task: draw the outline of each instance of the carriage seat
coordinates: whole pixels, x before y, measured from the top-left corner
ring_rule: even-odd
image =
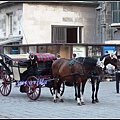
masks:
[[[51,75],[51,70],[52,72],[51,67],[53,61],[44,61],[46,62],[42,61],[39,61],[38,63],[38,67],[37,71],[38,69],[38,74],[41,75]]]
[[[28,60],[19,60],[18,63],[19,66],[22,67],[26,67],[30,66],[30,61]]]
[[[40,68],[38,67],[37,69],[38,75],[50,75],[51,73],[51,68]]]

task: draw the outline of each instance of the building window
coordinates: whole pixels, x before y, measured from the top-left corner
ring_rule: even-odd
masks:
[[[82,37],[81,32],[81,27],[71,26],[52,26],[52,43],[81,43],[81,35]]]
[[[113,23],[120,23],[120,2],[118,1],[116,2],[112,2],[112,19],[113,17],[112,21],[113,19]]]
[[[18,47],[12,47],[12,54],[18,54]]]
[[[9,31],[11,35],[13,32],[13,17],[11,13],[9,16]]]
[[[8,34],[11,35],[13,34],[13,14],[12,13],[8,13],[7,16],[7,20],[8,30]]]
[[[53,27],[52,30],[53,43],[65,43],[66,42],[66,38],[65,40],[66,36],[66,29],[63,27]]]

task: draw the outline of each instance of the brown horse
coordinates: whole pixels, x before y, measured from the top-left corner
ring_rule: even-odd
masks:
[[[100,74],[101,70],[101,68],[96,67],[97,69],[94,69],[94,66],[92,71],[91,69],[91,72],[88,73],[92,74],[88,76],[85,78],[86,77],[82,77],[82,81],[85,81],[83,82],[82,83],[82,89],[81,100],[83,104],[84,102],[83,98],[82,96],[84,92],[84,87],[87,80],[88,79],[86,78],[91,78],[92,90],[92,103],[99,102],[97,95],[98,93],[100,81],[102,80],[102,78]],[[104,61],[104,70],[105,69],[107,64],[111,63],[113,65],[117,68],[117,59],[116,50],[114,53],[107,55],[105,55],[99,58],[101,61]],[[76,59],[80,59],[77,61],[81,62],[82,65],[86,65],[85,64],[87,65],[86,66],[90,63],[89,61],[87,64],[85,63],[88,62],[86,61],[88,60],[83,57],[80,57]],[[75,88],[75,94],[76,98],[75,98],[77,101],[77,95],[76,86],[76,82],[75,82],[76,80],[71,81],[74,82]],[[58,71],[56,71],[58,75],[56,75],[60,77],[59,72],[58,72],[60,68],[60,65],[56,70],[58,69]],[[73,78],[77,77],[76,76],[75,74],[72,74],[67,76],[71,76]],[[62,62],[65,60],[68,60],[66,59],[61,59],[61,64],[62,66]],[[100,63],[102,63],[103,65],[103,62],[98,62],[98,63],[100,67]],[[96,82],[96,92],[95,89],[95,80]],[[64,77],[62,77],[59,79],[64,79]],[[86,79],[86,80],[83,80],[83,78]],[[56,101],[56,98],[53,100]],[[61,83],[59,82],[58,82],[59,84]],[[63,100],[61,99],[60,99],[61,101]],[[59,60],[58,62],[60,62]],[[95,96],[95,100],[94,97]],[[66,78],[65,79],[66,81]],[[58,90],[59,92],[59,89]],[[95,95],[94,94],[95,92]]]
[[[83,95],[84,89],[86,83],[88,78],[92,77],[92,74],[94,71],[98,73],[96,74],[99,74],[99,76],[103,77],[103,72],[102,68],[104,68],[104,60],[106,59],[104,59],[101,61],[97,60],[99,59],[88,57],[86,57],[84,62],[87,64],[83,65],[83,64],[77,57],[77,60],[73,59],[72,61],[69,59],[62,58],[54,61],[52,65],[52,71],[54,80],[55,78],[54,83],[54,92],[53,94],[54,98],[54,102],[57,102],[56,95],[56,93],[59,99],[59,101],[63,102],[63,100],[61,96],[60,95],[60,88],[61,84],[63,81],[67,81],[75,83],[76,87],[74,87],[78,90],[76,90],[77,94],[76,93],[77,99],[77,104],[80,105],[84,104],[84,100],[82,95]],[[82,94],[80,92],[80,88],[82,84]]]

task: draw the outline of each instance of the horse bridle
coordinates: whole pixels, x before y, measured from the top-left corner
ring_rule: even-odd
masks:
[[[105,66],[104,64],[105,58],[104,56],[103,60],[101,60],[101,62],[99,57],[98,60],[96,64],[96,66],[101,67],[103,70]]]
[[[110,54],[111,59],[115,58],[116,59],[117,59],[116,52],[115,50],[115,52]]]

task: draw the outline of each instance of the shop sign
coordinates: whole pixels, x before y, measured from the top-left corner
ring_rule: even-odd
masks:
[[[76,53],[76,57],[86,57],[86,50],[85,46],[73,46],[73,53]]]
[[[106,53],[107,50],[109,52],[107,53],[111,53],[115,51],[116,51],[116,46],[103,46],[103,55],[107,54]]]

